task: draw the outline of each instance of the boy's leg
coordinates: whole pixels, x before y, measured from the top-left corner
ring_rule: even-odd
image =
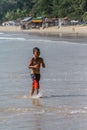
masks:
[[[39,82],[40,78],[40,74],[37,74],[36,77],[36,92],[38,95],[40,87]]]
[[[35,90],[34,87],[34,81],[32,84],[31,94],[29,95],[32,96],[33,95]]]
[[[40,74],[32,74],[31,76],[33,81],[32,86],[31,97],[33,95],[35,90],[36,90],[37,95],[39,92],[40,85],[39,87]]]
[[[36,91],[36,94],[40,93],[39,92],[39,81],[35,79],[34,82],[34,87]]]
[[[31,77],[33,82],[32,83],[32,87],[30,95],[31,97],[33,95],[35,90],[34,87],[34,74],[31,74]]]
[[[34,93],[34,88],[32,88],[31,93],[31,97]]]
[[[37,87],[36,92],[38,96],[39,93],[39,89]]]

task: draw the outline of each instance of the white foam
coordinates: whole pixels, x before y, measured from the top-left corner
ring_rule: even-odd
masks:
[[[0,35],[3,34],[5,33],[1,33],[0,31]]]
[[[26,99],[31,98],[27,95],[20,95],[22,96],[18,95],[20,96],[13,96],[13,97],[18,99],[23,98],[21,99]]]
[[[40,92],[38,93],[40,94],[31,96],[27,95],[21,95],[13,96],[13,98],[22,99],[24,99],[33,98],[31,99],[36,98],[40,98],[45,97],[42,95],[44,94]]]
[[[20,38],[8,37],[0,37],[0,40],[25,40],[25,38]]]
[[[34,111],[34,109],[32,108],[2,108],[1,110],[0,108],[0,112],[7,112],[5,113],[10,112],[23,112]]]
[[[41,92],[37,95],[34,95],[30,97],[32,98],[42,98],[43,96],[43,94]]]
[[[83,110],[74,110],[69,113],[71,114],[83,114],[87,113],[87,111]]]
[[[84,109],[87,109],[87,107],[84,107]]]

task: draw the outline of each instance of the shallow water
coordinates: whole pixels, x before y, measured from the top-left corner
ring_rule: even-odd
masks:
[[[0,129],[3,130],[87,130],[87,48],[86,39],[66,38],[59,38],[35,36],[19,33],[21,34],[13,33],[0,33],[0,90]],[[32,56],[32,48],[36,46],[40,47],[41,55],[44,59],[46,64],[46,68],[41,70],[40,92],[43,93],[44,98],[38,99],[29,99],[29,93],[31,88],[31,84],[30,71],[27,67],[29,60]]]

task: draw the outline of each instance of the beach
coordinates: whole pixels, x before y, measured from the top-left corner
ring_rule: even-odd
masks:
[[[77,42],[74,37],[69,39],[54,37],[49,37],[33,35],[29,35],[28,33],[6,32],[2,32],[0,35],[0,80],[0,130],[87,130],[87,45],[85,40]],[[30,71],[27,67],[29,62],[29,60],[32,56],[32,49],[35,47],[39,47],[41,51],[41,55],[40,56],[44,58],[44,61],[46,65],[46,69],[41,69],[40,91],[43,95],[43,98],[39,99],[29,99],[29,95],[31,88],[32,81],[30,75]]]
[[[24,30],[20,28],[22,27],[18,26],[0,26],[0,31],[3,32],[23,32],[31,34],[47,35],[62,36],[78,36],[76,37],[80,36],[85,37],[87,36],[87,26],[77,25],[73,25],[75,26],[65,26],[57,27],[59,26],[50,27],[43,29],[42,28],[38,29],[32,29]]]

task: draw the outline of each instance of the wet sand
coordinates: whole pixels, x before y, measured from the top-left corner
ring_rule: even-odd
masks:
[[[15,26],[17,27],[8,26],[10,27],[6,26],[7,27],[0,26],[0,31],[3,32],[22,32],[32,34],[46,35],[49,36],[47,35],[60,36],[77,36],[86,37],[87,35],[87,26],[81,26],[75,25],[77,26],[65,26],[57,27],[59,26],[44,28],[46,29],[39,28],[41,29],[34,29],[22,30],[20,26]]]

